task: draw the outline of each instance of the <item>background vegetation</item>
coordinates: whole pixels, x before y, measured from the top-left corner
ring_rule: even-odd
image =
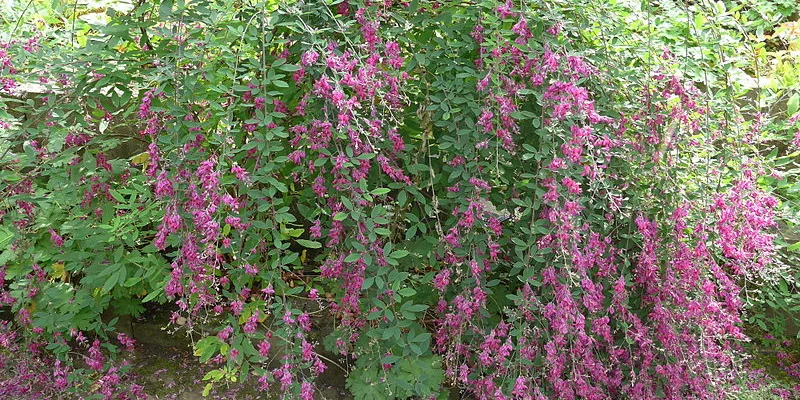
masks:
[[[323,396],[314,379],[331,367],[347,370],[347,387],[355,398],[443,398],[460,393],[478,398],[793,398],[797,371],[791,338],[800,335],[797,257],[799,106],[800,5],[792,1],[406,1],[239,1],[176,0],[86,3],[30,0],[0,4],[0,284],[3,396],[148,397],[126,359],[138,346],[119,321],[166,311],[169,331],[190,337],[194,356],[214,367],[202,377],[206,391],[235,381],[255,381],[263,392],[307,399]]]

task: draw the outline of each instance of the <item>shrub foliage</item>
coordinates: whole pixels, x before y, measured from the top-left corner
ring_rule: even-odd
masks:
[[[760,154],[761,125],[742,121],[727,65],[744,61],[710,38],[735,14],[722,4],[676,8],[591,0],[534,2],[461,1],[159,1],[81,16],[77,8],[19,9],[0,45],[0,216],[1,302],[10,313],[0,333],[2,347],[30,355],[32,364],[5,393],[56,390],[103,397],[143,395],[139,386],[118,384],[125,378],[110,356],[132,340],[115,332],[115,315],[141,315],[147,302],[173,304],[170,328],[192,334],[195,355],[219,367],[203,378],[211,384],[256,378],[263,389],[305,399],[315,398],[314,380],[337,354],[353,362],[347,385],[356,398],[444,397],[452,386],[491,399],[717,398],[737,379],[743,308],[742,286],[774,277],[776,200],[763,188],[773,172]],[[660,29],[672,12],[693,19]],[[37,390],[22,381],[35,375],[48,384]],[[57,359],[55,374],[34,362]],[[697,16],[715,16],[720,25],[704,26]],[[333,331],[320,336],[320,326],[333,324]]]

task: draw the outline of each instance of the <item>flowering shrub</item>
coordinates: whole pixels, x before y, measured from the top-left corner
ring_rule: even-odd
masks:
[[[684,74],[676,49],[649,47],[650,27],[625,24],[643,15],[589,1],[548,3],[484,2],[468,7],[452,2],[163,2],[108,12],[108,23],[72,32],[68,46],[58,45],[57,22],[43,22],[23,40],[17,35],[0,43],[0,92],[4,93],[2,177],[2,301],[15,318],[4,326],[3,347],[43,346],[77,369],[80,362],[69,349],[85,346],[85,379],[119,382],[118,369],[106,361],[100,342],[131,344],[105,315],[141,314],[143,302],[174,303],[171,327],[193,334],[195,355],[220,367],[205,376],[209,386],[225,380],[256,379],[262,388],[305,399],[315,398],[314,378],[330,367],[330,352],[354,361],[347,385],[357,398],[445,397],[448,386],[468,390],[478,398],[716,398],[736,377],[736,342],[743,340],[741,284],[772,274],[777,200],[762,189],[762,177],[769,174],[745,138],[759,134],[735,131],[718,99]],[[633,37],[629,50],[608,48],[605,37]],[[333,319],[335,330],[322,339],[316,335],[319,320]],[[22,89],[37,81],[45,94],[25,98]],[[99,397],[116,395],[93,389]]]

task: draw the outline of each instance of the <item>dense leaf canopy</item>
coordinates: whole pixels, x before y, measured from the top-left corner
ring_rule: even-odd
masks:
[[[172,0],[63,5],[34,1],[5,4],[0,35],[0,302],[6,314],[0,326],[0,344],[8,352],[25,354],[5,369],[15,375],[0,385],[0,394],[146,397],[122,361],[135,342],[118,328],[114,317],[142,315],[154,303],[171,312],[168,329],[191,337],[195,357],[215,366],[204,378],[207,392],[226,382],[256,380],[262,391],[306,399],[320,397],[314,380],[327,369],[346,365],[348,388],[356,399],[443,398],[456,389],[484,399],[722,398],[748,383],[743,349],[747,326],[781,338],[792,333],[785,323],[797,304],[790,233],[796,219],[795,150],[800,138],[797,8],[793,2],[553,1],[248,1]]]

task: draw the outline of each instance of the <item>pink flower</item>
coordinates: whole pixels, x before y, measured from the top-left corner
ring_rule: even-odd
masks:
[[[234,164],[231,169],[231,173],[232,171],[238,179],[242,182],[247,182],[248,180],[248,173],[245,169],[234,163]]]
[[[118,339],[122,345],[125,346],[127,351],[132,351],[134,350],[136,341],[125,334],[123,333],[119,333],[117,337],[117,341]]]
[[[307,51],[301,55],[301,64],[307,67],[312,65],[318,61],[319,55],[316,51],[312,50],[308,50],[310,51]]]
[[[100,342],[96,339],[88,351],[89,355],[86,359],[87,366],[93,370],[98,371],[102,370],[105,362],[105,358],[102,353],[100,349]]]
[[[306,381],[303,381],[301,385],[301,391],[300,396],[301,400],[312,400],[313,398],[313,388],[310,382]]]
[[[238,300],[231,302],[230,306],[231,310],[232,313],[237,316],[240,315],[243,309],[243,305],[242,301]]]
[[[283,322],[287,325],[293,325],[295,321],[292,317],[292,315],[291,311],[287,310],[284,314],[282,318]]]
[[[303,330],[307,332],[311,330],[311,324],[310,317],[308,313],[301,313],[297,318],[297,322],[299,327]]]
[[[306,153],[304,151],[300,150],[296,150],[288,155],[287,158],[295,164],[298,165],[302,165],[302,160],[306,157]]]
[[[451,271],[448,269],[442,269],[435,277],[433,283],[434,287],[439,291],[444,292],[450,282],[450,277]]]
[[[258,351],[260,356],[264,357],[268,357],[271,346],[271,344],[268,339],[265,339],[258,344]]]
[[[562,185],[567,189],[570,194],[580,194],[582,191],[580,185],[578,185],[575,181],[568,177],[564,177],[562,180]]]
[[[59,247],[59,248],[63,246],[64,242],[63,238],[53,229],[49,229],[50,235],[50,239],[52,243],[55,247]]]

